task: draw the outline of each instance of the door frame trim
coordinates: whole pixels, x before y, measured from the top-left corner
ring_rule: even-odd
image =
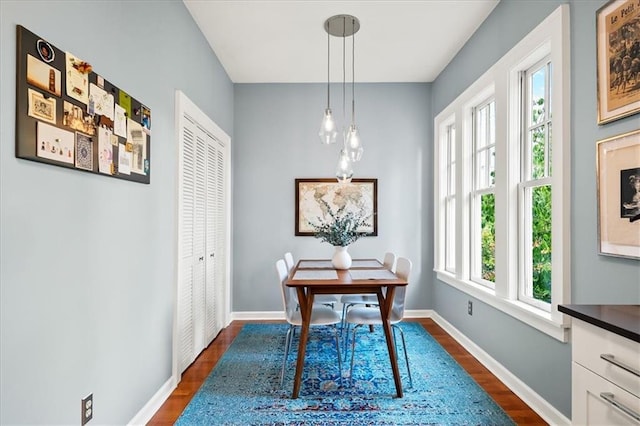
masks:
[[[174,196],[176,201],[177,211],[174,226],[174,239],[176,251],[174,281],[174,294],[172,344],[172,378],[176,385],[181,381],[181,375],[178,365],[179,344],[180,340],[178,322],[179,281],[180,277],[179,264],[180,249],[179,244],[180,197],[181,173],[181,155],[182,134],[184,115],[188,116],[224,145],[225,168],[224,175],[225,182],[224,187],[226,199],[225,211],[227,224],[225,239],[225,249],[226,253],[224,298],[223,321],[223,329],[231,323],[231,265],[232,261],[231,242],[231,163],[231,138],[191,100],[180,90],[175,90],[175,120],[176,146],[176,161],[177,183]]]

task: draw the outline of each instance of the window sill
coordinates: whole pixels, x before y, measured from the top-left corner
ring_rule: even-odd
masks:
[[[538,330],[564,343],[568,342],[569,338],[569,323],[564,314],[558,317],[567,322],[560,322],[553,318],[551,313],[535,308],[519,301],[506,299],[496,296],[493,290],[472,282],[458,279],[451,273],[442,271],[436,271],[436,275],[439,280],[465,293]]]

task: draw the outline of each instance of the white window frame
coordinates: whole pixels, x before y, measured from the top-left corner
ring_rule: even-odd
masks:
[[[456,145],[455,136],[455,123],[452,116],[451,121],[445,124],[445,128],[443,145],[444,149],[444,182],[444,223],[444,264],[445,270],[451,273],[455,273],[457,268],[455,251],[456,251],[455,237],[456,233],[455,213],[456,199],[456,190],[455,179],[456,167],[455,149]],[[449,208],[453,204],[453,217],[452,219]]]
[[[571,184],[570,93],[570,58],[569,5],[560,6],[449,105],[438,114],[434,121],[435,143],[434,168],[434,222],[435,230],[434,267],[438,279],[563,342],[568,340],[570,318],[556,310],[559,304],[570,303],[571,274],[570,206]],[[520,180],[520,140],[522,132],[522,92],[520,84],[522,72],[547,56],[551,58],[552,86],[549,101],[553,106],[552,127],[552,158],[553,176],[549,178],[552,185],[552,280],[551,303],[548,311],[518,300],[518,285],[521,280],[521,209],[518,187]],[[472,281],[470,277],[470,204],[472,158],[471,154],[472,108],[492,95],[495,99],[496,117],[496,175],[495,179],[496,233],[496,281],[493,289]],[[443,131],[452,120],[456,126],[456,272],[448,271],[444,266],[443,213]]]
[[[471,262],[470,269],[470,280],[479,284],[494,289],[496,283],[482,278],[482,249],[481,222],[480,217],[482,196],[490,194],[495,194],[495,185],[487,180],[490,178],[487,172],[482,178],[488,181],[482,186],[477,182],[481,178],[478,166],[478,156],[479,152],[486,157],[486,169],[488,172],[490,163],[489,154],[491,148],[495,148],[495,138],[493,143],[488,143],[479,149],[477,145],[477,111],[493,103],[495,108],[495,100],[492,93],[490,97],[473,106],[472,111],[472,133],[471,137],[472,173],[472,183],[470,197],[470,222],[471,235],[470,258]],[[485,135],[488,140],[489,132],[489,128],[487,128],[487,135]]]
[[[522,120],[521,146],[524,146],[521,155],[521,179],[518,185],[519,205],[522,212],[519,216],[521,222],[519,226],[520,244],[520,256],[519,261],[521,266],[518,293],[518,299],[534,307],[550,312],[552,304],[533,298],[527,294],[532,292],[533,283],[531,279],[533,274],[531,269],[532,261],[531,251],[532,243],[532,221],[530,215],[532,194],[533,188],[550,185],[553,193],[553,180],[549,175],[549,165],[552,159],[547,159],[549,149],[550,127],[552,130],[552,121],[549,115],[549,107],[552,103],[547,102],[544,123],[531,125],[529,119],[532,113],[531,109],[526,110]],[[543,177],[533,178],[531,167],[532,161],[531,154],[532,150],[530,132],[534,127],[545,126],[545,168]],[[552,78],[552,67],[548,66],[550,59],[548,55],[536,63],[521,71],[521,84],[523,89],[521,105],[531,106],[532,100],[529,96],[531,90],[529,86],[529,76],[535,71],[544,68],[547,72],[547,79]],[[544,100],[550,100],[549,88],[546,83]]]

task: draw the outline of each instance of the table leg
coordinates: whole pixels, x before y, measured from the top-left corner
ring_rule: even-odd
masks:
[[[393,373],[398,398],[403,398],[403,392],[401,379],[397,362],[396,352],[395,348],[390,321],[390,317],[395,289],[393,286],[388,286],[385,297],[380,290],[377,295],[378,295],[379,304],[381,313],[382,323],[388,348],[389,356]]]
[[[297,291],[300,307],[302,322],[297,358],[296,369],[294,380],[294,385],[292,394],[292,398],[295,399],[299,397],[300,384],[304,366],[305,355],[312,309],[314,296],[311,291],[302,287],[297,287]]]

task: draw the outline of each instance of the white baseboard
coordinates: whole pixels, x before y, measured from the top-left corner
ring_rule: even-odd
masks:
[[[171,377],[161,387],[135,416],[129,421],[128,425],[133,426],[146,425],[168,398],[176,387],[177,385],[175,378]]]
[[[434,314],[434,310],[405,310],[404,317],[405,318],[432,318]]]
[[[231,315],[232,320],[285,320],[284,311],[264,311],[260,312],[250,311],[244,312],[232,312]]]
[[[431,318],[460,344],[472,355],[511,390],[527,404],[547,422],[552,425],[571,425],[571,421],[512,373],[443,318],[435,312],[432,312]]]

